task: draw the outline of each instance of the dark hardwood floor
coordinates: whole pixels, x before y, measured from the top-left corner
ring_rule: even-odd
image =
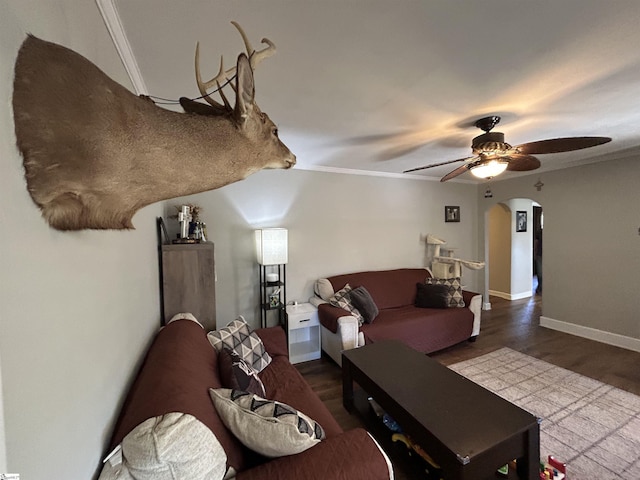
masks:
[[[556,331],[539,326],[542,297],[537,295],[532,298],[512,301],[491,297],[492,310],[482,312],[481,333],[475,343],[466,342],[431,355],[445,366],[479,356],[503,347],[507,347],[614,386],[640,396],[640,353],[634,352]],[[323,355],[322,359],[299,364],[297,368],[345,430],[362,425],[358,417],[347,413],[342,404],[341,368],[327,356]]]

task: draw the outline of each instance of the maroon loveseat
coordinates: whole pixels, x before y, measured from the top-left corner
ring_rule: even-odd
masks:
[[[172,412],[189,413],[211,430],[222,446],[227,456],[227,465],[236,469],[238,480],[265,479],[360,479],[365,480],[388,479],[390,475],[386,458],[366,431],[360,428],[344,432],[319,398],[288,359],[285,335],[281,327],[256,330],[273,360],[259,375],[266,388],[266,397],[286,403],[304,413],[319,423],[326,433],[326,439],[299,454],[270,459],[261,456],[245,448],[223,424],[210,398],[209,389],[221,387],[218,369],[218,355],[207,338],[205,330],[195,321],[183,319],[172,322],[158,333],[151,346],[121,410],[108,451],[119,445],[128,433],[145,420]]]
[[[406,268],[392,270],[359,272],[334,276],[316,281],[315,290],[316,298],[310,300],[318,306],[318,312],[321,328],[323,350],[341,365],[341,351],[386,339],[398,340],[419,351],[429,353],[443,349],[469,339],[473,340],[479,334],[482,296],[476,293],[466,291],[462,292],[466,307],[454,308],[420,308],[415,306],[417,283],[424,283],[432,274],[425,268]],[[326,303],[333,294],[343,288],[347,283],[354,289],[360,286],[365,286],[380,312],[372,323],[360,326],[357,321],[347,310]]]

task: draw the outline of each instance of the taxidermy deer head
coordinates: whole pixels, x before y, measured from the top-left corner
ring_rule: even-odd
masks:
[[[259,61],[275,52],[275,46],[267,38],[262,41],[269,46],[260,51],[254,51],[241,28],[235,23],[244,40],[248,53],[239,55],[236,67],[225,71],[221,61],[219,74],[207,83],[201,80],[199,65],[199,48],[196,49],[196,75],[198,86],[208,105],[184,98],[179,100],[186,113],[178,113],[157,107],[148,99],[138,97],[111,79],[84,57],[64,47],[28,35],[20,49],[15,66],[13,105],[17,145],[23,156],[28,191],[50,225],[59,230],[134,228],[130,220],[137,210],[157,201],[215,189],[240,180],[262,169],[293,167],[296,158],[278,138],[276,125],[255,104],[253,70]],[[236,106],[231,107],[219,85],[235,75]],[[216,84],[224,103],[217,103],[206,91]]]

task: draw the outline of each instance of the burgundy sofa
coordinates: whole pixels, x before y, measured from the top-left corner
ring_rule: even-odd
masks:
[[[423,283],[432,275],[426,268],[407,268],[381,271],[370,271],[339,275],[316,281],[315,289],[316,297],[309,300],[318,307],[318,314],[321,325],[322,349],[341,365],[341,351],[386,339],[398,340],[419,351],[429,353],[446,348],[466,340],[474,340],[480,332],[480,324],[482,296],[476,293],[462,290],[465,307],[440,309],[436,308],[419,308],[414,305],[417,291],[416,283]],[[354,289],[362,285],[368,291],[379,310],[378,316],[369,324],[359,325],[357,320],[346,310],[327,303],[328,299],[336,292],[343,288],[347,283]]]
[[[273,459],[265,458],[243,446],[223,424],[215,409],[208,389],[221,387],[217,361],[218,355],[207,338],[205,330],[195,321],[182,319],[170,323],[157,334],[124,403],[115,427],[108,451],[118,446],[129,432],[146,420],[173,412],[181,412],[192,415],[212,431],[226,453],[228,463],[237,473],[237,480],[271,479],[353,479],[372,480],[393,478],[387,458],[365,430],[359,428],[344,432],[319,398],[289,361],[284,330],[279,327],[256,330],[273,360],[259,375],[266,388],[266,397],[286,403],[304,413],[319,423],[326,433],[326,439],[302,453]]]

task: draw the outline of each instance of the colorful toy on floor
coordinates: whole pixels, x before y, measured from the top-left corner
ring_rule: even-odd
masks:
[[[546,463],[541,462],[540,466],[541,470],[540,475],[540,480],[566,480],[566,464],[561,462],[551,455],[549,455]]]

